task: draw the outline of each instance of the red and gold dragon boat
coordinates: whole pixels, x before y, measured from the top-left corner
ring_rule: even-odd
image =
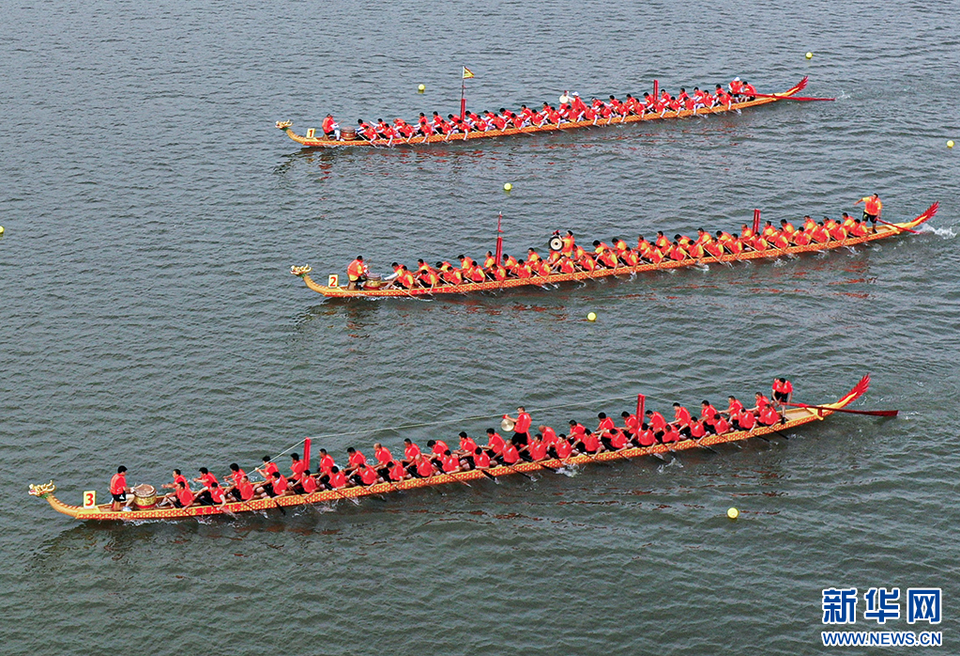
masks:
[[[531,462],[522,461],[512,466],[496,466],[453,473],[439,473],[427,478],[411,478],[398,482],[377,483],[369,486],[354,486],[302,495],[283,496],[217,505],[193,506],[185,508],[161,508],[149,507],[126,511],[111,511],[111,504],[70,505],[59,500],[54,494],[56,487],[52,479],[48,484],[30,485],[29,494],[47,501],[54,510],[82,521],[112,521],[168,520],[215,515],[229,515],[357,498],[432,486],[465,484],[483,478],[493,478],[561,468],[649,456],[656,456],[699,448],[708,449],[712,446],[754,438],[769,440],[766,435],[779,434],[812,422],[821,421],[837,412],[883,416],[896,416],[897,410],[862,411],[844,409],[868,390],[870,378],[865,375],[854,387],[835,402],[819,405],[792,403],[783,412],[783,422],[770,426],[757,425],[749,431],[734,431],[718,435],[710,434],[698,440],[688,439],[670,444],[657,444],[647,447],[628,447],[620,450],[574,455],[564,459],[549,459]]]
[[[924,212],[912,220],[899,223],[881,223],[875,230],[863,236],[810,244],[741,252],[736,254],[726,253],[720,256],[709,256],[697,259],[689,258],[682,260],[664,260],[658,263],[643,263],[632,266],[623,265],[612,268],[600,268],[590,271],[581,271],[523,278],[508,278],[504,280],[491,280],[477,283],[443,284],[432,287],[397,288],[367,287],[352,289],[338,284],[340,275],[330,274],[328,286],[317,283],[308,275],[312,270],[309,265],[291,267],[291,273],[301,278],[308,288],[327,297],[342,298],[367,297],[403,297],[495,291],[525,286],[542,286],[565,282],[585,280],[702,265],[760,259],[774,259],[785,255],[815,252],[852,246],[888,238],[906,232],[913,232],[915,228],[933,217],[938,209],[940,203],[934,203]]]
[[[291,139],[305,147],[314,148],[419,146],[504,137],[526,134],[548,133],[592,127],[601,127],[649,121],[684,118],[712,114],[722,114],[773,103],[792,97],[805,88],[808,78],[804,77],[799,83],[784,92],[768,94],[759,94],[752,100],[693,110],[667,111],[660,113],[647,113],[639,115],[613,116],[606,118],[537,126],[533,125],[521,128],[510,127],[502,130],[472,131],[463,134],[415,136],[408,139],[400,138],[391,140],[381,139],[369,140],[357,137],[351,130],[349,139],[338,140],[326,138],[322,131],[318,137],[316,128],[308,130],[306,135],[298,135],[291,129],[292,121],[277,121],[275,126],[286,133]]]

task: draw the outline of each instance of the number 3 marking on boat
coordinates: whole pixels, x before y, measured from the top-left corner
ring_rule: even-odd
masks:
[[[83,494],[83,508],[89,508],[96,507],[96,491],[85,491]]]

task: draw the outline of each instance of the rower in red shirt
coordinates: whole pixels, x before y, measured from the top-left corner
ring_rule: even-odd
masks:
[[[686,437],[690,437],[690,431],[689,426],[692,418],[689,410],[680,404],[675,402],[673,405],[675,417],[675,420],[671,423],[675,425],[680,434]]]
[[[173,469],[173,483],[162,484],[162,488],[175,490],[167,494],[161,499],[161,503],[166,500],[171,500],[176,497],[176,491],[178,488],[178,483],[182,482],[186,485],[188,485],[188,481],[182,474],[180,469]]]
[[[665,444],[673,443],[681,441],[681,435],[674,424],[667,424],[661,441]]]
[[[346,476],[338,467],[334,466],[331,470],[328,483],[325,485],[329,489],[338,489],[346,486],[348,482]]]
[[[472,469],[475,465],[473,455],[477,448],[477,443],[464,431],[459,432],[459,448],[454,451],[454,455],[460,459],[461,467],[465,469]]]
[[[374,455],[377,462],[377,474],[385,480],[389,477],[389,467],[393,459],[392,453],[378,442],[374,444]]]
[[[329,138],[331,137],[337,140],[340,140],[341,133],[340,132],[340,128],[337,122],[333,119],[332,114],[327,114],[321,125],[321,129],[325,136]]]
[[[756,90],[754,86],[744,81],[741,87],[741,95],[745,97],[747,101],[752,101],[756,99]]]
[[[318,486],[316,478],[310,474],[310,470],[306,469],[303,472],[303,476],[300,485],[301,494],[311,494],[317,490]]]
[[[164,498],[157,507],[162,507],[171,506],[177,508],[188,508],[194,504],[195,498],[192,492],[186,483],[182,482],[178,482],[174,498]]]
[[[244,502],[251,500],[254,496],[254,487],[245,474],[237,484],[235,490],[233,491],[233,495],[236,500]]]
[[[542,436],[538,433],[527,446],[520,450],[520,454],[523,459],[530,461],[536,461],[545,459],[547,452],[547,446],[543,443]]]
[[[306,468],[306,462],[301,460],[298,453],[291,453],[291,475],[289,479],[292,483],[292,485],[295,489],[301,481],[304,474],[303,473]]]
[[[484,469],[490,467],[491,463],[490,456],[482,448],[478,447],[475,451],[473,457],[475,469]]]
[[[442,440],[428,440],[427,445],[431,450],[430,460],[438,467],[441,465],[443,455],[449,448],[446,442]]]
[[[608,417],[605,413],[601,412],[598,415],[598,421],[599,421],[597,430],[598,432],[611,431],[615,430],[615,424],[612,418]]]
[[[343,472],[348,475],[352,473],[360,467],[366,464],[366,458],[360,451],[351,446],[347,448],[348,458],[348,465]]]
[[[756,392],[755,395],[755,401],[756,405],[750,410],[758,414],[767,406],[770,405],[770,400],[760,392]]]
[[[646,422],[643,422],[640,427],[639,432],[634,439],[634,444],[641,447],[647,447],[652,446],[657,443],[657,440],[654,433]]]
[[[112,476],[110,483],[110,493],[113,499],[111,507],[113,512],[119,512],[121,509],[121,504],[127,504],[127,499],[126,495],[132,491],[127,485],[126,478],[127,467],[120,465],[117,470],[117,473]]]
[[[409,466],[421,452],[419,446],[412,442],[409,438],[404,438],[404,457],[402,464]]]
[[[731,415],[731,424],[736,430],[743,431],[750,431],[756,424],[756,416],[751,412],[741,407],[740,411],[735,415]]]
[[[766,405],[760,412],[758,418],[759,423],[766,426],[772,426],[782,419],[780,415],[772,405]]]
[[[658,412],[647,410],[645,414],[646,422],[650,427],[658,441],[661,441],[665,431],[667,422],[663,416]]]
[[[737,400],[735,396],[731,395],[728,398],[728,407],[726,411],[723,411],[731,420],[737,416],[743,409],[743,405]]]
[[[582,453],[597,453],[600,449],[601,444],[597,435],[593,433],[586,433],[582,435],[581,439],[574,444],[573,447]]]
[[[503,449],[502,453],[497,456],[497,461],[506,465],[512,465],[518,462],[520,459],[519,453],[517,447],[511,442],[506,442]]]
[[[335,464],[333,457],[329,455],[325,448],[320,448],[320,459],[318,469],[318,474],[322,476],[330,473]]]
[[[730,431],[731,425],[729,421],[721,415],[718,415],[714,426],[715,428],[715,432],[718,436],[726,433]]]
[[[394,460],[389,466],[388,477],[390,481],[399,482],[410,476],[404,466],[403,463],[398,460]]]
[[[429,121],[426,117],[424,113],[421,112],[418,119],[418,125],[417,132],[424,137],[428,137],[434,134],[434,130]]]
[[[488,438],[487,452],[494,457],[501,454],[505,445],[504,439],[492,428],[488,428],[486,431]]]
[[[635,437],[639,430],[637,416],[626,411],[622,411],[621,416],[624,422],[624,432],[631,438]]]

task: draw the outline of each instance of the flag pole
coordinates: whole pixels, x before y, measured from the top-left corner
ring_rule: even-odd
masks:
[[[501,227],[502,217],[502,211],[500,211],[498,218],[498,226],[497,231],[498,233],[496,245],[496,260],[498,265],[502,263],[502,231]]]
[[[465,77],[463,69],[462,71],[461,99],[460,104],[460,116],[461,122],[465,120]]]

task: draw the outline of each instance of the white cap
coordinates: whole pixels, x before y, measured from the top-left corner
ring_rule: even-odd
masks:
[[[740,77],[736,77],[735,76],[734,81],[740,81]]]
[[[579,97],[579,93],[574,91],[573,96]]]

